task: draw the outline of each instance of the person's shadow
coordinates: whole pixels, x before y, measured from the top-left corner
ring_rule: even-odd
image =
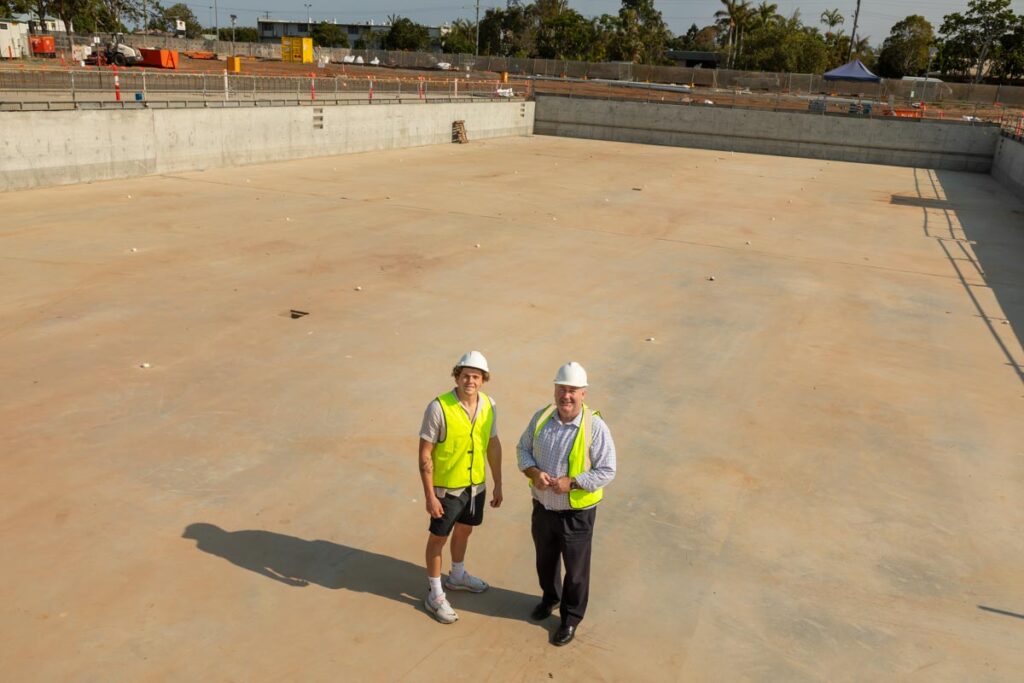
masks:
[[[369,593],[415,607],[425,612],[422,601],[426,593],[425,571],[423,567],[387,556],[322,540],[308,540],[263,530],[226,531],[213,524],[200,522],[187,525],[181,537],[195,540],[198,549],[226,560],[235,565],[289,586],[302,587],[314,584],[330,589],[343,589]],[[492,586],[485,593],[477,595],[447,595],[456,610],[528,622],[530,612],[538,601],[537,596]]]

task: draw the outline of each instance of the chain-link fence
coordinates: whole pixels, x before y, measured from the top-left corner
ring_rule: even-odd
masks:
[[[1003,135],[1019,142],[1024,142],[1024,114],[1015,114],[1004,116],[1000,123]]]
[[[915,102],[939,106],[958,105],[960,109],[968,109],[968,104],[991,108],[1010,107],[1024,108],[1024,88],[1015,86],[911,81],[884,79],[878,84],[827,81],[819,74],[758,72],[667,66],[655,66],[618,62],[591,62],[456,54],[337,48],[315,48],[317,58],[326,62],[377,65],[385,67],[430,70],[448,68],[461,72],[506,72],[514,77],[533,78],[537,77],[686,85],[718,91],[737,91],[754,95],[786,95],[803,96],[830,95],[871,99],[893,105]],[[225,55],[232,54],[267,60],[280,59],[280,43],[233,43],[229,41],[191,40],[164,36],[133,35],[126,38],[132,46],[173,49],[183,52],[203,52]],[[75,44],[92,44],[93,36],[75,35]],[[109,40],[111,36],[99,35],[100,42]]]
[[[597,63],[557,60],[373,50],[346,50],[369,64],[375,58],[382,65],[401,68],[436,68],[437,63],[447,63],[457,70],[476,70],[508,73],[513,75],[534,77],[538,76],[586,80],[603,79],[609,80],[684,85],[722,90],[748,90],[752,93],[808,95],[834,94],[838,96],[870,98],[886,102],[891,95],[896,101],[914,101],[937,104],[948,102],[1024,107],[1024,88],[1013,86],[913,81],[883,79],[878,84],[828,81],[822,75],[812,74],[760,72],[668,66],[654,66],[617,62]]]
[[[883,79],[878,85],[829,81],[816,74],[761,72],[669,66],[654,66],[620,62],[583,62],[579,61],[379,50],[353,50],[345,48],[316,48],[317,55],[339,64],[347,57],[394,68],[433,69],[446,64],[459,71],[507,72],[512,75],[680,84],[716,89],[749,90],[754,93],[810,95],[832,93],[842,96],[872,97],[884,101],[891,96],[898,101],[914,100],[937,104],[948,102],[1024,107],[1024,87],[962,83],[944,83]],[[129,36],[129,42],[137,46],[242,55],[266,59],[280,59],[280,43],[233,43],[226,41],[191,40],[159,36]],[[91,43],[91,36],[75,36],[75,43]]]
[[[332,76],[306,76],[298,77],[197,73],[174,73],[126,69],[98,68],[59,70],[0,70],[0,106],[6,109],[45,108],[31,105],[47,102],[81,104],[100,102],[136,102],[141,103],[176,101],[265,101],[284,103],[333,102],[357,103],[416,102],[467,100],[504,100],[529,96],[528,85],[506,85],[495,80]]]

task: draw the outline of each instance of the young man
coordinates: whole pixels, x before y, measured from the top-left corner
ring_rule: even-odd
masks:
[[[452,371],[456,384],[454,389],[440,395],[428,404],[420,430],[419,467],[430,522],[426,553],[426,563],[429,591],[424,601],[425,608],[441,623],[451,624],[459,618],[447,600],[441,583],[442,551],[451,534],[452,569],[444,584],[444,588],[480,593],[488,588],[489,584],[465,571],[464,561],[469,537],[474,527],[482,523],[485,500],[485,462],[489,464],[494,482],[491,507],[497,508],[502,504],[501,446],[497,433],[494,403],[480,388],[490,377],[487,361],[480,352],[470,351],[461,357]]]
[[[609,429],[601,417],[584,403],[588,384],[587,374],[580,364],[571,362],[559,367],[554,382],[554,402],[535,414],[520,439],[517,450],[519,469],[531,480],[533,497],[532,532],[536,554],[536,566],[542,597],[532,614],[532,620],[545,620],[559,604],[561,623],[550,640],[555,646],[563,646],[572,641],[577,627],[584,617],[589,599],[591,550],[597,507],[603,496],[603,488],[614,479],[616,472],[616,451]],[[563,562],[565,569],[564,581],[561,574]]]

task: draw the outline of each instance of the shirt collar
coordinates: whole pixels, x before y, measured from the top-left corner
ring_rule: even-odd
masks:
[[[451,393],[455,399],[457,404],[460,405],[467,414],[469,413],[468,408],[461,401],[457,392],[457,387],[451,390]],[[477,412],[479,411],[480,403],[479,395],[478,394]],[[469,416],[472,418],[473,416]]]
[[[576,417],[568,423],[563,423],[560,418],[558,414],[556,409],[554,417],[558,424],[563,426],[567,426],[571,425],[579,428],[583,415],[583,411],[582,409]]]

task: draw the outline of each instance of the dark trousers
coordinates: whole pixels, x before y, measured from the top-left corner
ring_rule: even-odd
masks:
[[[589,594],[591,554],[593,532],[596,519],[596,507],[583,510],[549,511],[534,499],[532,518],[532,534],[536,551],[536,567],[544,603],[551,605],[561,602],[560,612],[562,623],[575,627],[582,621],[588,604]],[[565,575],[562,579],[562,566],[564,562]]]

